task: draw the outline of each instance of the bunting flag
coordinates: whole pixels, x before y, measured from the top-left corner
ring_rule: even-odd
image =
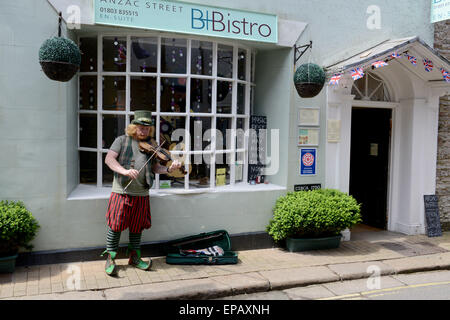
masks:
[[[353,80],[357,80],[361,78],[363,78],[364,74],[364,72],[362,68],[355,68],[357,69],[352,69],[351,71],[351,75],[353,79]]]
[[[377,68],[384,67],[382,66],[387,66],[388,64],[387,62],[383,61],[379,60],[381,61],[374,61],[376,62],[372,63],[372,67]]]
[[[433,65],[432,61],[425,58],[424,57],[423,62],[424,66],[426,71],[429,72],[431,72],[433,69]]]
[[[391,58],[396,59],[397,58],[401,58],[401,55],[396,52],[395,52],[391,54]]]
[[[414,65],[418,64],[417,63],[417,61],[416,57],[406,54],[406,56],[408,60],[409,61]]]
[[[449,72],[448,72],[442,68],[440,68],[442,74],[444,79],[446,82],[450,82],[450,77]]]
[[[337,85],[339,82],[342,76],[341,74],[334,74],[336,75],[332,76],[329,83],[333,85]]]

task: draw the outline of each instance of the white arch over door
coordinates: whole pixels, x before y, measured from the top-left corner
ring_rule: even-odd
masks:
[[[343,76],[339,86],[327,86],[327,120],[339,120],[341,125],[339,142],[326,142],[326,170],[325,187],[334,188],[349,193],[351,126],[351,111],[353,106],[365,107],[388,108],[393,109],[393,116],[388,195],[388,230],[409,234],[425,234],[425,222],[423,200],[423,195],[435,193],[436,175],[437,139],[439,96],[443,94],[431,86],[429,82],[424,81],[405,69],[399,64],[392,64],[376,72],[389,86],[394,102],[357,101],[351,91],[353,80],[349,75]]]

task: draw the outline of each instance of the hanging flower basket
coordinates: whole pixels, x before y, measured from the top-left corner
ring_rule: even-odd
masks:
[[[44,72],[50,79],[63,82],[69,81],[77,72],[81,63],[81,54],[79,48],[72,40],[60,37],[53,37],[53,38],[46,40],[42,45],[39,51],[39,61]]]
[[[294,83],[297,91],[299,95],[303,98],[311,98],[319,94],[323,87],[325,82],[325,73],[321,67],[315,64],[310,63],[306,63],[298,67],[294,75]]]

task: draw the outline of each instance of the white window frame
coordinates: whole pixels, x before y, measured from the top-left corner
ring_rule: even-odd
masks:
[[[81,34],[77,37],[79,42],[81,38],[97,37],[97,72],[78,72],[78,83],[77,90],[78,98],[80,94],[80,76],[97,76],[97,110],[80,110],[79,99],[77,103],[78,109],[78,151],[96,152],[97,158],[97,188],[104,188],[103,183],[103,156],[109,149],[102,148],[102,140],[103,128],[102,115],[125,115],[125,126],[129,125],[131,116],[135,114],[130,109],[131,76],[156,78],[156,111],[152,111],[152,116],[156,116],[156,133],[160,131],[160,116],[185,116],[185,129],[190,133],[190,118],[199,116],[211,118],[211,127],[213,134],[215,131],[217,118],[232,118],[232,129],[236,130],[237,119],[244,119],[244,131],[248,133],[251,108],[250,103],[253,99],[255,83],[251,82],[254,78],[255,66],[254,58],[256,53],[251,48],[239,43],[212,40],[199,37],[145,33],[102,32]],[[216,150],[216,141],[214,136],[211,137],[211,150],[193,151],[190,145],[190,140],[186,139],[186,151],[172,151],[172,154],[181,154],[186,155],[185,159],[190,160],[190,155],[197,154],[212,154],[210,169],[210,183],[209,190],[215,190],[215,174],[216,154],[227,154],[232,153],[232,160],[230,164],[230,182],[225,187],[232,187],[238,184],[247,184],[248,172],[248,139],[246,133],[244,141],[244,148],[236,149],[236,140],[234,135],[231,140],[231,149]],[[131,37],[152,37],[158,39],[157,72],[131,72]],[[186,74],[166,73],[161,72],[161,38],[174,38],[187,40]],[[186,78],[186,105],[185,112],[160,112],[160,92],[161,78]],[[103,37],[126,37],[127,42],[126,72],[115,72],[103,71]],[[102,81],[103,76],[126,76],[126,94],[125,111],[102,110],[102,104],[103,100]],[[191,44],[192,40],[211,42],[213,46],[212,76],[191,74]],[[211,113],[191,113],[190,84],[192,79],[206,79],[212,81]],[[80,114],[95,114],[97,118],[97,148],[80,147]],[[233,74],[232,78],[217,77],[217,50],[219,43],[233,47]],[[233,87],[232,94],[232,114],[216,113],[217,102],[216,93],[217,81],[225,81],[232,82]],[[238,53],[239,49],[246,51],[246,80],[238,80]],[[245,114],[237,114],[237,92],[238,84],[245,84]],[[236,153],[244,153],[243,173],[242,182],[236,184],[235,177]],[[185,175],[184,188],[171,188],[174,190],[188,192],[199,189],[194,187],[189,188],[189,175]],[[152,190],[159,190],[160,175],[155,173],[155,181]],[[155,135],[159,144],[159,134]],[[190,165],[186,162],[186,169]],[[82,185],[78,180],[78,185]]]

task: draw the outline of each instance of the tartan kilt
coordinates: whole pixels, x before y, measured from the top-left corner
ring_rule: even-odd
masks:
[[[129,232],[134,233],[140,233],[145,229],[149,229],[151,226],[151,216],[149,200],[149,196],[133,196],[125,194],[119,194],[113,192],[110,197],[106,214],[106,220],[109,227],[115,232],[119,232],[129,228]]]

